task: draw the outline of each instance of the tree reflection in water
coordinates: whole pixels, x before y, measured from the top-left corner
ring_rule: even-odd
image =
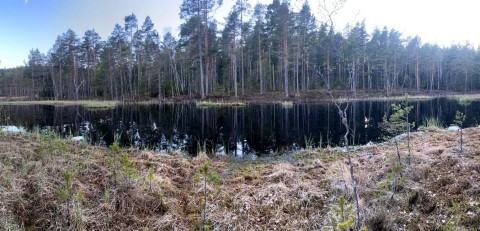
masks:
[[[318,146],[321,140],[324,147],[328,144],[337,145],[344,130],[330,103],[320,104],[296,103],[286,108],[280,104],[248,104],[244,107],[215,107],[207,108],[197,107],[193,104],[131,105],[119,106],[113,109],[92,111],[86,110],[80,106],[61,107],[40,105],[4,105],[2,114],[5,115],[0,124],[20,126],[30,129],[38,128],[43,129],[50,128],[66,136],[83,134],[92,144],[107,145],[112,144],[114,134],[121,134],[121,145],[150,149],[165,153],[175,150],[183,150],[192,155],[196,154],[200,148],[205,147],[210,154],[249,157],[263,156],[298,149],[305,147],[306,141],[313,142],[313,146]],[[378,125],[384,115],[390,113],[390,102],[357,101],[348,110],[351,126],[351,142],[355,145],[381,141],[383,137]],[[480,102],[475,102],[466,106],[444,98],[414,102],[415,109],[412,113],[416,126],[421,125],[426,118],[438,117],[446,126],[452,123],[456,109],[467,115],[466,127],[475,125],[480,112]]]

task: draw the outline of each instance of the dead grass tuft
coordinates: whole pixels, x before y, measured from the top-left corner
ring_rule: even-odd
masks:
[[[341,149],[319,149],[295,155],[292,159],[282,158],[251,162],[222,159],[213,159],[201,154],[193,159],[175,155],[163,155],[131,149],[125,150],[138,173],[127,182],[119,172],[112,167],[108,149],[31,134],[17,134],[0,136],[0,213],[0,229],[24,228],[28,230],[72,230],[75,217],[72,212],[72,203],[66,203],[55,192],[66,184],[61,174],[68,170],[73,174],[72,195],[82,191],[80,220],[85,230],[143,230],[147,227],[151,230],[199,230],[203,210],[203,184],[196,176],[202,164],[207,163],[212,171],[219,174],[222,185],[207,185],[207,222],[211,230],[320,230],[330,225],[329,216],[333,204],[340,194],[349,198],[351,181]],[[362,213],[366,216],[361,222],[371,230],[438,230],[441,222],[455,215],[451,201],[459,202],[461,211],[460,227],[473,231],[480,226],[480,179],[479,128],[465,129],[466,148],[464,153],[457,152],[456,134],[439,130],[414,134],[412,141],[414,162],[410,167],[405,163],[406,149],[405,139],[400,144],[404,166],[401,177],[392,173],[396,161],[392,145],[387,144],[357,148],[352,154]],[[398,187],[393,187],[395,181]]]

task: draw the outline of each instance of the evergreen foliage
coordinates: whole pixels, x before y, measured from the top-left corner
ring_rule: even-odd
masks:
[[[414,126],[414,123],[410,123],[408,115],[412,111],[414,107],[408,105],[408,97],[405,97],[404,103],[398,104],[391,104],[393,112],[388,118],[385,114],[383,121],[381,125],[384,130],[392,136],[393,136],[393,140],[396,148],[397,160],[399,165],[402,166],[401,158],[398,143],[398,136],[402,133],[407,133],[407,138],[409,141],[409,134],[410,128]],[[410,147],[408,145],[409,156],[408,161],[410,164]]]
[[[203,185],[203,202],[202,215],[201,230],[209,230],[209,226],[207,220],[207,209],[209,190],[208,192],[207,184],[212,184],[216,186],[221,184],[222,182],[217,173],[210,171],[210,167],[208,163],[204,163],[201,167],[199,171],[196,176],[197,181],[202,181]]]
[[[463,113],[457,110],[455,115],[454,124],[458,126],[460,128],[459,130],[459,134],[460,138],[459,140],[460,148],[460,152],[463,152],[463,129],[462,129],[464,121],[465,121],[466,117]]]
[[[273,0],[270,4],[264,5],[259,3],[252,7],[244,0],[238,0],[225,20],[225,25],[221,31],[217,25],[224,23],[213,20],[214,10],[222,4],[222,0],[183,0],[179,11],[182,22],[178,36],[167,31],[162,37],[157,31],[151,18],[147,16],[142,25],[134,14],[126,16],[123,23],[116,24],[108,38],[101,38],[95,30],[87,30],[82,37],[70,29],[58,36],[51,49],[46,54],[32,48],[25,66],[0,70],[0,96],[17,97],[27,97],[31,99],[91,99],[126,100],[153,97],[163,98],[182,95],[207,97],[211,95],[237,96],[255,92],[261,93],[283,91],[285,97],[298,96],[309,90],[333,88],[351,91],[355,96],[358,90],[383,90],[388,97],[394,92],[410,90],[434,92],[439,90],[468,92],[480,89],[478,64],[480,53],[469,43],[441,47],[435,44],[423,43],[418,36],[406,38],[397,30],[385,27],[369,33],[364,21],[357,22],[346,28],[344,34],[334,29],[332,17],[341,7],[345,1],[339,1],[330,9],[323,7],[328,20],[318,22],[306,0],[297,12],[293,10],[288,1]],[[327,83],[318,78],[314,78],[314,73],[320,73],[326,77]]]

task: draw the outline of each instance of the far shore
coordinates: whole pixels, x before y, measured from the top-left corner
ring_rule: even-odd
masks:
[[[320,103],[331,102],[332,98],[328,91],[322,90],[320,91],[309,91],[289,94],[289,97],[285,97],[284,93],[279,91],[275,92],[270,92],[262,94],[256,93],[236,97],[232,96],[212,93],[206,98],[182,96],[160,98],[144,98],[124,100],[107,100],[99,99],[77,100],[32,99],[27,97],[0,97],[0,105],[43,105],[68,106],[79,105],[93,109],[98,108],[111,108],[121,104],[147,104],[170,103],[220,103],[227,106],[231,103],[277,103],[281,102],[310,103]],[[472,92],[466,93],[462,92],[442,91],[436,91],[432,92],[426,91],[394,91],[387,97],[385,91],[370,91],[358,90],[356,97],[349,91],[332,91],[333,97],[340,102],[351,101],[395,101],[404,99],[406,94],[412,100],[425,100],[442,97],[457,98],[467,98],[471,100],[476,100],[480,99],[480,92]]]

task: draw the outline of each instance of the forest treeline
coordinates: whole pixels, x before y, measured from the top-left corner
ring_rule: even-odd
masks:
[[[24,66],[0,70],[0,96],[26,96],[30,98],[79,99],[103,99],[120,100],[153,97],[160,98],[182,96],[206,98],[210,95],[237,97],[247,94],[280,91],[286,96],[300,95],[304,91],[331,88],[349,90],[355,95],[358,90],[380,90],[388,94],[399,90],[434,91],[440,90],[469,92],[480,89],[480,52],[468,43],[441,47],[436,44],[422,43],[420,36],[405,38],[398,30],[385,28],[375,30],[369,35],[364,22],[358,22],[341,32],[336,30],[332,21],[318,22],[312,13],[307,1],[297,12],[293,11],[288,1],[275,0],[269,5],[257,4],[253,6],[242,0],[238,0],[222,24],[213,19],[214,11],[222,1],[208,0],[183,0],[180,10],[181,23],[179,36],[168,32],[162,35],[155,30],[152,20],[148,16],[141,25],[134,13],[125,17],[123,25],[116,24],[108,38],[104,41],[95,30],[87,30],[82,37],[71,29],[59,35],[50,50],[45,54],[36,49],[32,49]]]

